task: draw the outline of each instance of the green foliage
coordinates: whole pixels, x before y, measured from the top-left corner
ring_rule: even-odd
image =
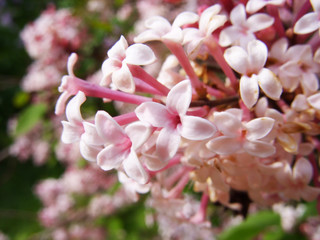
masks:
[[[250,215],[245,221],[238,225],[230,228],[225,231],[221,234],[218,237],[219,240],[250,240],[252,239],[260,233],[264,231],[269,229],[271,227],[276,226],[280,224],[280,216],[277,214],[271,211],[261,211],[253,215]]]
[[[40,103],[39,104],[31,105],[24,110],[20,115],[18,118],[18,120],[15,135],[18,136],[24,134],[25,134],[35,127],[37,123],[41,121],[45,114],[48,107],[44,104]]]

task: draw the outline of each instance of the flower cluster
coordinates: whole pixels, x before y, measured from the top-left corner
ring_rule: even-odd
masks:
[[[169,199],[179,202],[183,197],[183,189],[191,182],[194,191],[202,194],[198,210],[187,214],[180,211],[180,219],[191,224],[205,224],[208,201],[217,202],[235,210],[244,209],[244,204],[231,200],[231,193],[237,191],[246,192],[251,200],[261,205],[270,205],[291,200],[313,201],[320,194],[317,157],[320,149],[319,135],[320,97],[318,76],[320,69],[320,42],[319,33],[313,33],[320,27],[318,18],[320,6],[317,0],[304,1],[302,5],[297,6],[297,1],[267,0],[230,1],[201,6],[198,12],[181,12],[171,24],[165,17],[155,16],[145,20],[145,30],[136,36],[132,45],[122,36],[107,53],[107,58],[102,65],[103,75],[99,84],[86,81],[75,76],[73,69],[78,58],[74,52],[68,59],[68,75],[63,77],[59,90],[61,94],[56,106],[56,114],[62,114],[65,109],[66,119],[63,123],[62,141],[66,143],[78,143],[81,155],[87,160],[95,163],[106,171],[114,169],[128,180],[121,182],[137,192],[147,192],[150,188],[155,205]],[[97,111],[93,118],[84,119],[80,108],[88,96],[134,104],[136,108],[131,112],[114,117],[102,110]],[[152,41],[161,41],[169,51],[165,61],[156,55],[146,43]],[[161,61],[165,64],[159,71],[158,76],[152,76],[143,66]],[[311,5],[314,12],[307,13]]]

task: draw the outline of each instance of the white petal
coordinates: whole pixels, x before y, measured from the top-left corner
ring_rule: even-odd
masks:
[[[191,84],[189,80],[184,80],[173,87],[168,94],[166,102],[166,105],[168,109],[171,113],[176,114],[184,115],[187,111],[191,102],[192,94]]]
[[[254,156],[260,157],[263,158],[268,157],[274,154],[276,151],[275,147],[272,144],[265,142],[257,140],[255,141],[248,141],[244,143],[243,147],[245,150],[245,151]]]
[[[122,61],[125,57],[125,51],[128,47],[128,44],[126,40],[122,35],[120,38],[107,53],[109,58],[118,59],[116,60]]]
[[[231,137],[235,137],[239,135],[242,127],[241,121],[232,114],[228,112],[215,112],[213,121],[216,126],[220,132],[224,135]]]
[[[140,104],[135,110],[135,112],[140,121],[146,122],[155,127],[164,127],[171,121],[171,117],[167,110],[167,108],[163,105],[158,103],[152,102],[147,102]]]
[[[233,154],[234,153],[241,149],[241,145],[239,141],[236,139],[232,137],[222,136],[218,137],[217,137],[209,141],[206,145],[208,148],[210,150],[218,154],[227,155]]]
[[[63,129],[61,137],[62,142],[67,144],[76,142],[80,141],[81,134],[84,132],[82,124],[80,125],[73,124],[69,122],[65,121],[61,121],[62,125],[63,125]]]
[[[87,122],[83,122],[84,132],[81,137],[83,141],[87,144],[92,145],[103,145],[105,142],[99,135],[98,133],[95,125],[91,123]]]
[[[320,47],[319,47],[314,54],[314,60],[316,63],[320,64]]]
[[[133,77],[127,65],[125,64],[123,64],[121,68],[122,69],[116,70],[118,71],[113,72],[112,77],[112,81],[113,83],[116,87],[118,89],[125,92],[132,93],[135,91],[135,86],[134,82]]]
[[[139,148],[143,144],[145,143],[150,136],[152,132],[150,126],[150,125],[140,122],[136,122],[129,124],[125,129],[126,134],[127,134],[130,139],[132,143],[132,148],[135,149]]]
[[[282,38],[278,40],[272,45],[270,52],[269,50],[269,54],[271,57],[276,59],[279,60],[283,59],[288,48],[288,42],[287,38]]]
[[[302,76],[301,83],[303,90],[306,95],[309,95],[316,92],[318,90],[319,86],[319,81],[317,75],[313,73],[304,73]]]
[[[181,118],[181,129],[179,129],[181,136],[187,139],[192,140],[203,140],[207,139],[211,137],[216,133],[216,129],[214,125],[209,121],[205,119],[199,117],[191,116],[184,116],[182,117]]]
[[[266,14],[260,13],[257,14],[253,15],[247,19],[247,24],[250,30],[250,31],[254,32],[262,30],[267,28],[271,26],[274,22],[274,18]]]
[[[188,12],[186,11],[181,13],[175,18],[175,19],[172,25],[174,27],[182,27],[183,25],[195,23],[199,20],[199,18],[198,14],[192,12]]]
[[[145,26],[148,28],[152,29],[164,34],[170,31],[171,29],[171,25],[169,21],[165,18],[160,16],[155,16],[148,18],[145,22]]]
[[[213,16],[210,20],[209,25],[207,27],[206,36],[208,36],[212,34],[215,30],[224,25],[227,20],[227,17],[223,15],[217,15]]]
[[[234,46],[229,48],[224,52],[224,57],[227,62],[230,66],[232,68],[239,73],[244,74],[246,74],[249,66],[248,58],[249,59],[247,52],[241,47],[237,46]]]
[[[296,111],[303,111],[308,109],[309,107],[307,99],[305,95],[301,94],[297,94],[291,104],[291,108],[295,110]]]
[[[161,40],[161,38],[160,34],[156,32],[153,30],[147,30],[141,33],[137,36],[134,38],[134,42],[138,43],[142,43],[150,41],[154,41],[159,40],[157,41]]]
[[[205,32],[207,31],[208,24],[210,24],[210,22],[214,16],[218,14],[221,10],[221,6],[218,4],[216,4],[210,7],[209,7],[203,11],[200,17],[199,23],[199,27],[200,31]]]
[[[146,45],[138,43],[139,44],[134,44],[128,47],[126,51],[126,60],[125,58],[126,63],[127,63],[135,65],[147,65],[153,63],[156,59],[156,58],[151,48]]]
[[[307,98],[308,103],[314,108],[318,110],[320,110],[320,93],[317,93]]]
[[[310,2],[314,10],[314,11],[319,13],[320,11],[320,2],[317,0],[310,0]]]
[[[180,135],[176,129],[164,128],[160,131],[160,132],[156,142],[156,155],[161,159],[164,161],[167,161],[173,157],[176,153],[179,147],[181,139]]]
[[[80,107],[86,100],[85,94],[83,92],[79,91],[69,102],[67,105],[66,110],[66,116],[69,122],[80,123],[83,121],[82,116],[80,111]]]
[[[310,33],[317,30],[320,26],[319,16],[318,18],[319,13],[314,12],[310,12],[301,17],[296,23],[294,27],[294,32],[298,34],[305,34]]]
[[[274,73],[268,69],[264,68],[259,72],[258,77],[258,81],[259,85],[265,94],[269,97],[274,100],[279,100],[282,93],[282,86],[281,84]]]
[[[140,162],[135,152],[132,150],[128,156],[124,161],[123,166],[126,173],[129,177],[135,181],[140,184],[146,184],[148,181],[149,177],[147,173]]]
[[[252,120],[245,124],[245,126],[247,130],[246,138],[251,141],[254,140],[260,139],[264,137],[271,131],[273,127],[275,122],[274,119],[267,117],[260,117],[262,118],[257,118]]]
[[[241,33],[239,28],[235,26],[229,26],[231,27],[227,27],[220,32],[219,39],[219,44],[224,47],[228,46],[232,44],[237,41],[241,36],[242,38]]]
[[[87,160],[87,161],[96,162],[98,153],[102,150],[102,147],[98,146],[96,146],[90,145],[81,140],[80,143],[80,152],[83,158]]]
[[[171,41],[177,43],[182,43],[183,41],[183,33],[181,29],[177,27],[173,27],[169,32],[162,36],[162,39],[165,40]]]
[[[268,54],[268,50],[267,47],[262,41],[258,40],[253,40],[249,42],[247,47],[248,51],[249,60],[248,61],[250,65],[250,67],[249,67],[252,73],[258,73],[264,66],[266,62]]]
[[[119,69],[120,69],[121,63],[120,61],[114,60],[109,58],[105,60],[102,65],[102,69],[103,77],[106,78],[109,76],[115,71]]]
[[[99,153],[97,156],[97,163],[103,170],[107,171],[119,167],[127,156],[128,156],[130,152],[126,149],[122,148],[124,146],[111,144],[106,147],[101,151]]]
[[[256,75],[254,75],[250,78],[246,76],[242,76],[240,80],[240,92],[241,98],[246,106],[250,109],[254,106],[258,99],[259,93],[259,88]]]
[[[128,137],[127,136],[123,130],[118,124],[107,112],[103,111],[99,111],[96,113],[95,120],[96,128],[99,135],[104,140],[106,144],[112,144],[112,143],[116,144],[120,144],[124,142]]]
[[[230,20],[232,24],[237,26],[244,25],[244,24],[246,21],[246,13],[245,8],[243,4],[240,4],[233,8],[230,14]]]

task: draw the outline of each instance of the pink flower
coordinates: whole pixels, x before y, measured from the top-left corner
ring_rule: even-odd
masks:
[[[274,100],[278,100],[282,92],[282,87],[279,81],[271,70],[264,68],[267,59],[268,51],[266,45],[262,42],[258,40],[253,40],[248,43],[247,50],[243,49],[244,48],[238,46],[234,46],[230,48],[225,51],[224,56],[229,65],[236,71],[242,75],[240,82],[240,91],[241,97],[245,105],[250,108],[257,102],[259,94],[259,86],[264,92],[267,96]]]
[[[216,131],[215,126],[207,120],[199,117],[191,116],[186,115],[188,109],[191,102],[192,95],[190,82],[188,80],[184,80],[173,87],[167,97],[165,106],[159,103],[151,102],[144,103],[137,107],[135,111],[138,118],[142,121],[148,123],[153,126],[161,129],[156,142],[156,155],[164,161],[166,161],[175,155],[180,145],[181,137],[191,140],[204,140],[213,136]]]
[[[147,140],[151,133],[151,128],[146,124],[139,122],[135,122],[129,125],[123,130],[113,118],[107,113],[103,111],[98,111],[95,118],[95,122],[98,134],[104,142],[105,146],[103,150],[100,151],[97,157],[97,163],[102,169],[106,171],[123,166],[124,170],[129,177],[141,184],[145,184],[148,180],[148,175],[139,160],[136,152],[139,147]]]
[[[127,64],[138,65],[147,65],[153,63],[156,59],[156,58],[152,50],[147,46],[143,44],[134,44],[128,47],[128,43],[122,35],[119,40],[108,52],[108,59],[104,61],[103,66],[102,64],[103,79],[100,84],[104,85],[107,78],[111,77],[112,81],[116,88],[122,91],[127,92],[133,93],[135,90],[135,86],[132,74],[131,73]]]

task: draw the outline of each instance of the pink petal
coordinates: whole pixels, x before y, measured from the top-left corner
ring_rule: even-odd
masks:
[[[218,137],[217,137],[209,141],[206,146],[208,147],[208,149],[218,154],[227,155],[233,154],[234,153],[241,149],[241,143],[236,139],[232,137],[222,136]]]
[[[76,142],[80,141],[80,138],[82,134],[84,131],[82,124],[82,123],[78,125],[65,121],[61,121],[62,125],[63,125],[63,129],[61,137],[62,142],[67,144]]]
[[[246,11],[251,14],[256,12],[258,11],[266,5],[267,5],[267,1],[261,0],[256,0],[258,1],[252,0],[248,1],[248,2],[246,6]]]
[[[282,93],[282,86],[281,84],[274,73],[268,69],[266,68],[264,68],[259,72],[258,77],[258,82],[260,87],[266,95],[270,98],[274,100],[279,100]]]
[[[90,145],[85,142],[81,140],[80,143],[80,152],[83,158],[87,160],[92,162],[96,162],[97,158],[97,156],[102,149],[102,147],[100,146],[96,146]]]
[[[251,141],[263,138],[264,137],[271,131],[273,127],[275,122],[272,118],[266,117],[260,117],[262,118],[257,118],[252,120],[245,124],[246,130],[247,128],[246,138]]]
[[[199,18],[198,14],[192,12],[188,12],[186,11],[181,13],[175,18],[175,19],[172,25],[174,27],[182,27],[183,25],[195,23],[199,20]]]
[[[83,120],[80,110],[80,107],[86,100],[85,94],[83,92],[79,91],[69,102],[67,105],[66,110],[66,116],[69,122],[76,123],[81,123]]]
[[[125,160],[124,159],[123,166],[125,171],[128,176],[135,181],[140,184],[146,184],[148,181],[149,177],[147,173],[140,162],[135,152],[132,150]]]
[[[128,44],[126,40],[122,35],[120,38],[107,53],[109,58],[117,59],[118,61],[122,61],[125,57],[125,51],[128,47]]]
[[[105,142],[99,135],[98,133],[95,125],[91,123],[87,122],[83,122],[84,132],[82,135],[82,139],[87,143],[85,144],[94,145],[103,145]]]
[[[256,73],[257,74],[264,66],[266,62],[268,54],[268,50],[267,47],[262,41],[258,40],[253,40],[249,42],[247,47],[248,51],[249,60],[248,61],[250,65],[250,67],[249,67],[252,73]]]
[[[265,142],[257,140],[255,141],[248,141],[244,143],[243,147],[245,150],[245,151],[254,156],[263,158],[268,157],[274,154],[276,151],[275,147],[272,144]]]
[[[107,59],[103,62],[102,67],[103,77],[106,78],[111,75],[114,71],[119,70],[121,66],[121,61],[116,60],[109,58]]]
[[[133,77],[127,65],[125,64],[123,64],[121,68],[122,69],[116,70],[118,71],[113,72],[112,77],[112,81],[116,87],[118,89],[125,92],[132,93],[135,91],[135,86],[134,82]]]
[[[320,26],[319,16],[318,18],[319,13],[315,12],[310,12],[301,17],[296,23],[294,27],[294,32],[298,34],[305,34],[310,33],[317,30]]]
[[[128,125],[125,129],[126,134],[127,134],[130,139],[132,143],[132,148],[135,149],[139,148],[143,144],[145,143],[150,136],[152,132],[150,125],[140,122],[135,122],[133,123]]]
[[[168,109],[171,113],[176,114],[184,115],[187,111],[191,102],[192,94],[191,84],[189,80],[184,80],[173,87],[168,94],[166,102],[166,105]]]
[[[239,135],[242,127],[242,125],[241,121],[232,114],[227,112],[215,112],[214,115],[213,121],[216,126],[220,132],[224,135],[231,137],[235,137]]]
[[[291,108],[295,110],[296,111],[303,111],[308,109],[309,107],[307,99],[305,95],[301,94],[297,94],[291,104]]]
[[[152,63],[156,61],[156,58],[151,48],[146,45],[138,43],[136,44],[134,44],[128,47],[126,51],[126,57],[125,59],[126,63],[136,65],[147,65]]]
[[[171,123],[171,116],[164,105],[158,103],[152,102],[147,102],[140,104],[135,110],[135,112],[140,121],[146,122],[155,127],[164,127],[168,124]]]
[[[301,181],[306,184],[307,184],[311,181],[313,174],[313,168],[310,162],[305,158],[299,158],[296,162],[293,169],[293,177],[295,181]]]
[[[237,46],[233,46],[233,47],[226,49],[226,51],[224,53],[224,57],[227,62],[230,66],[232,68],[237,72],[241,74],[247,74],[247,70],[249,66],[248,58],[249,59],[247,52],[241,47]]]
[[[250,31],[254,32],[262,30],[267,28],[271,26],[274,22],[274,18],[266,14],[260,13],[253,15],[247,19],[247,26],[249,27]]]
[[[181,136],[187,139],[192,140],[204,140],[209,138],[213,136],[216,132],[216,127],[209,121],[205,119],[199,117],[191,116],[185,116],[181,117],[181,127],[179,130]]]
[[[55,108],[55,114],[58,115],[62,115],[64,112],[65,111],[66,103],[70,96],[71,96],[73,95],[66,91],[64,91],[59,97],[56,103]]]
[[[304,200],[309,202],[313,201],[319,196],[320,192],[320,188],[316,187],[309,186],[305,186],[303,190],[301,192],[301,196]]]
[[[317,93],[307,98],[308,103],[314,108],[318,110],[320,110],[320,93]]]
[[[112,143],[116,144],[120,144],[127,140],[128,138],[124,131],[123,130],[118,124],[107,112],[103,111],[98,111],[96,114],[95,118],[95,122],[98,134],[104,140],[106,144],[112,144]]]
[[[157,156],[149,155],[143,155],[142,157],[144,160],[146,166],[149,170],[153,171],[157,171],[165,167],[168,163],[168,161],[164,161]]]
[[[257,79],[258,78],[254,75],[250,78],[246,76],[242,76],[240,80],[240,92],[241,98],[246,106],[250,109],[252,108],[257,101],[258,99],[259,93],[259,89]]]
[[[156,142],[156,154],[161,160],[166,161],[173,157],[176,153],[179,147],[181,139],[181,137],[177,130],[175,129],[163,128],[160,132]]]
[[[103,170],[107,171],[112,169],[117,168],[121,165],[124,160],[128,156],[130,152],[128,149],[124,149],[123,147],[124,146],[111,144],[106,147],[102,150],[101,150],[97,156],[97,163]]]

